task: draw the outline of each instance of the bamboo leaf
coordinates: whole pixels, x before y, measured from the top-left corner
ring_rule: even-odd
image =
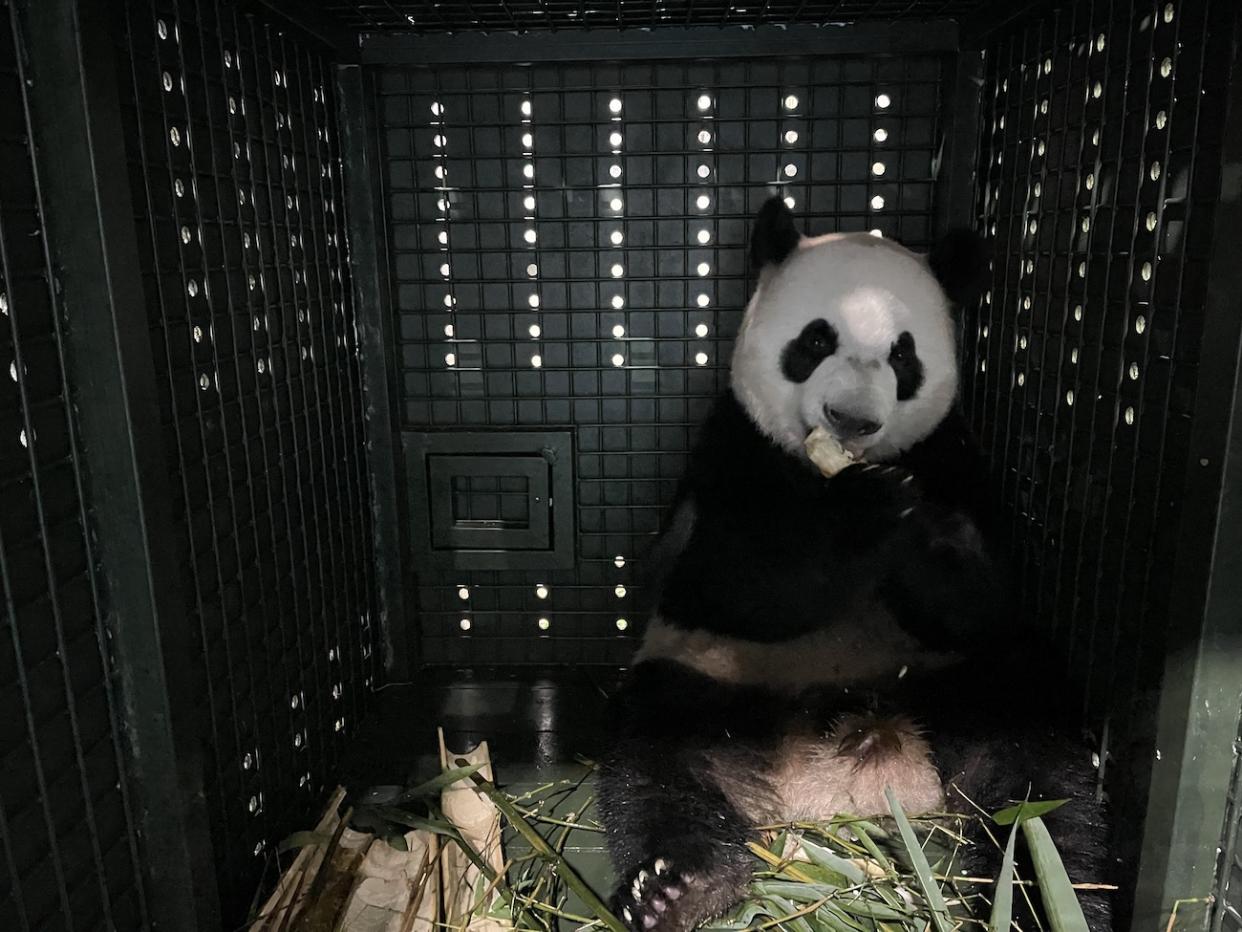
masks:
[[[1018,826],[1016,823],[1010,832],[1004,853],[1000,872],[997,878],[989,924],[989,932],[1008,932],[1012,922],[1012,913],[1015,849]]]
[[[937,932],[951,932],[952,925],[942,893],[935,881],[925,855],[906,816],[891,787],[885,787],[885,793],[892,814],[930,911],[932,922]]]
[[[812,862],[842,875],[848,882],[856,884],[865,882],[866,876],[863,870],[856,864],[805,838],[800,838],[800,845]]]
[[[403,793],[401,797],[402,801],[410,801],[429,796],[438,796],[441,791],[447,787],[462,780],[470,777],[483,767],[483,762],[449,769]]]
[[[1063,806],[1069,800],[1065,799],[1056,800],[1026,801],[1019,804],[1002,809],[992,815],[992,820],[998,825],[1004,826],[1022,823],[1031,818],[1043,816]]]
[[[291,834],[279,843],[278,852],[283,853],[295,849],[326,844],[331,840],[330,834],[310,831],[299,831]]]
[[[1045,912],[1053,932],[1087,932],[1088,928],[1083,912],[1060,857],[1042,819],[1035,817],[1022,823],[1022,829],[1029,849]]]

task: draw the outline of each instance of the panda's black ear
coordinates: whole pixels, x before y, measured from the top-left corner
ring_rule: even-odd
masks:
[[[801,236],[795,225],[793,215],[782,198],[774,196],[764,203],[757,216],[753,230],[750,249],[752,266],[759,270],[770,264],[778,264],[784,261],[796,248]]]
[[[951,302],[959,307],[976,301],[988,277],[991,252],[988,242],[974,230],[963,228],[950,231],[933,246],[928,257],[930,267]]]

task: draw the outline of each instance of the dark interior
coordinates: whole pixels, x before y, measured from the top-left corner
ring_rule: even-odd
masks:
[[[1242,930],[1242,855],[1238,843],[1241,530],[1237,441],[1242,141],[1237,53],[1241,20],[1233,0],[856,0],[381,2],[258,0],[0,0],[0,364],[0,577],[7,635],[0,646],[0,928],[235,929],[276,871],[280,839],[315,822],[332,788],[401,783],[435,770],[435,726],[459,746],[488,739],[501,781],[516,785],[595,756],[606,739],[604,703],[645,628],[645,563],[702,418],[727,381],[731,343],[753,284],[745,253],[751,218],[773,192],[789,199],[805,232],[870,231],[921,250],[951,226],[974,226],[994,245],[990,287],[961,317],[962,404],[983,443],[1006,515],[1024,613],[1054,637],[1055,653],[1025,661],[1070,674],[1117,828],[1120,927],[1171,928]]]

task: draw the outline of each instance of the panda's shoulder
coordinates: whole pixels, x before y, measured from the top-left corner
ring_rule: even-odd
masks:
[[[701,496],[714,490],[729,491],[748,489],[758,494],[779,489],[785,494],[803,483],[805,469],[779,447],[757,427],[732,391],[726,391],[716,402],[702,426],[692,450],[686,477],[686,490],[696,492]]]

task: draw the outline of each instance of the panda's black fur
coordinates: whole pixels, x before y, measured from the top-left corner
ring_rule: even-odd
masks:
[[[599,774],[600,806],[620,883],[614,905],[634,932],[680,932],[724,911],[745,892],[756,822],[794,818],[786,809],[838,802],[843,795],[882,814],[874,794],[880,781],[934,809],[925,789],[930,776],[951,809],[992,811],[1016,799],[1069,798],[1071,802],[1045,818],[1074,881],[1105,881],[1104,821],[1089,749],[1058,716],[1059,692],[1037,677],[1032,658],[1039,645],[1020,632],[1013,617],[984,466],[964,419],[954,407],[927,437],[879,465],[857,464],[826,480],[808,461],[762,432],[731,390],[720,399],[702,429],[654,560],[660,566],[656,618],[615,705],[618,736]],[[927,263],[947,297],[961,299],[978,278],[979,243],[958,233],[934,250]],[[787,212],[779,202],[763,208],[751,252],[758,265],[781,264],[799,244]],[[1098,893],[1083,898],[1093,932],[1109,928],[1109,901]],[[982,842],[959,869],[995,873],[994,846]],[[820,670],[799,666],[827,644],[831,647]]]

